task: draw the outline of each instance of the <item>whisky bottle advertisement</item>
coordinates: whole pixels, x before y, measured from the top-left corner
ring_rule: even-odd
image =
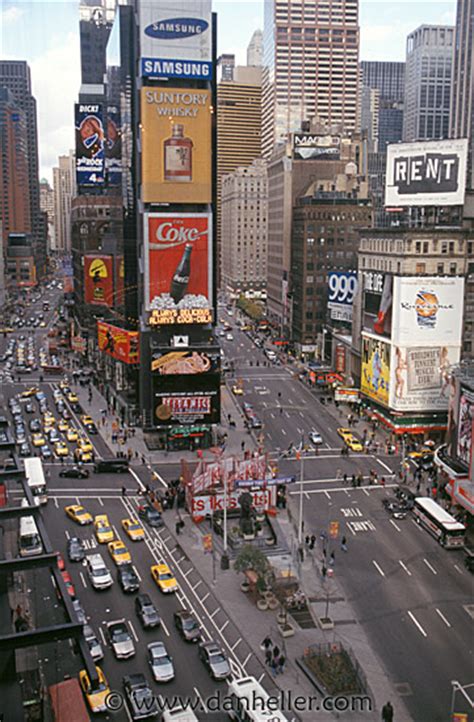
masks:
[[[191,139],[184,136],[184,126],[181,124],[173,124],[172,129],[172,136],[164,140],[164,181],[183,182],[192,182],[192,153],[193,143]]]

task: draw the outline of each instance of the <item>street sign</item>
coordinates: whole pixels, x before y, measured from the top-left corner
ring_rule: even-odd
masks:
[[[264,486],[262,485],[271,486],[281,484],[295,483],[296,479],[295,475],[290,477],[270,478],[266,479],[252,480],[236,480],[233,485],[238,488],[250,488],[256,486]]]

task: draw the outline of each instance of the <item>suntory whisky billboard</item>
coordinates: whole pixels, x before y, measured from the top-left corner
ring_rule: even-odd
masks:
[[[208,323],[212,322],[212,215],[206,214],[146,213],[144,219],[144,245],[145,271],[144,276],[145,308],[149,313],[149,325]]]
[[[147,203],[208,203],[212,202],[211,171],[211,129],[212,111],[210,91],[206,90],[160,87],[155,88],[147,87],[141,89],[142,190],[142,202]]]

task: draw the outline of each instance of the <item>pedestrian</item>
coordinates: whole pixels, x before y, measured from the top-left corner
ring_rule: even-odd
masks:
[[[272,660],[273,660],[272,653],[271,649],[269,647],[265,652],[265,663],[267,666],[271,666]]]
[[[284,655],[282,654],[281,654],[278,659],[278,671],[281,675],[284,671],[285,663],[286,663],[286,659]]]
[[[274,659],[278,659],[281,653],[278,646],[276,645],[274,645],[273,650],[273,655]]]
[[[347,552],[347,541],[345,535],[344,535],[341,540],[341,549],[345,552]]]
[[[324,563],[323,563],[322,567],[321,572],[323,579],[323,581],[326,577],[327,573],[327,569]]]
[[[385,487],[385,477],[381,477],[381,478],[380,482],[382,487]]]
[[[316,536],[313,534],[310,539],[309,549],[312,550],[314,549],[316,540]]]
[[[261,644],[261,649],[265,651],[265,652],[273,647],[273,643],[270,637],[267,635],[263,640]]]
[[[127,493],[127,490],[125,486],[122,486],[122,497],[126,497]]]
[[[330,567],[334,566],[335,562],[335,553],[333,552],[331,552],[329,560],[329,565]]]
[[[343,481],[345,485],[347,482],[348,477],[347,473],[344,473],[343,477]]]
[[[301,562],[304,562],[304,549],[302,545],[300,545],[298,549],[299,557]]]
[[[278,672],[278,660],[276,657],[273,657],[272,661],[271,659],[271,668],[272,676],[275,678]]]
[[[305,541],[306,546],[309,546],[310,544],[310,537],[311,536],[307,535],[306,534]]]
[[[244,439],[241,443],[241,451],[244,452],[245,450],[245,441]]]
[[[181,521],[179,517],[178,516],[176,523],[175,522],[175,527],[176,535],[179,535],[181,530]]]
[[[393,707],[390,701],[388,701],[384,706],[382,709],[382,718],[383,722],[393,722],[394,716],[394,712]]]
[[[351,484],[354,489],[356,486],[356,478],[355,474],[352,474],[351,480]]]

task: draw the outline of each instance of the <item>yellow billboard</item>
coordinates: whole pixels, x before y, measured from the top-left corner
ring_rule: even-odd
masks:
[[[211,153],[212,149],[211,138],[212,108],[210,91],[206,90],[175,88],[159,88],[143,87],[141,91],[142,184],[142,201],[146,203],[210,203],[212,199]]]
[[[361,392],[381,404],[388,406],[389,402],[390,380],[390,345],[384,341],[369,337],[363,336],[362,343]]]

